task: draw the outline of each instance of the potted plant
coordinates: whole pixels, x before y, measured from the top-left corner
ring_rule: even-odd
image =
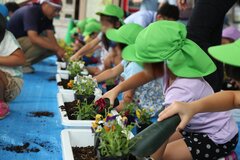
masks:
[[[95,104],[91,103],[90,104],[85,101],[86,102],[78,102],[76,106],[77,109],[78,110],[74,113],[77,118],[77,120],[93,120],[96,114],[97,114],[95,110],[94,105]]]
[[[152,124],[151,119],[152,114],[152,110],[150,109],[145,108],[139,109],[140,108],[136,109],[137,125],[137,133],[139,133],[150,125]]]
[[[131,148],[134,144],[131,142],[130,144],[130,134],[133,127],[134,126],[128,125],[130,126],[122,125],[121,126],[117,120],[117,116],[114,116],[110,114],[108,114],[106,118],[103,119],[102,115],[96,116],[96,120],[93,124],[93,129],[95,130],[97,138],[99,143],[95,143],[95,147],[97,151],[98,160],[129,160],[130,152]]]
[[[122,111],[121,110],[120,115],[124,117],[124,116],[127,117],[128,120],[127,125],[134,123],[135,123],[136,114],[136,110],[138,107],[136,103],[135,102],[132,102],[128,103],[124,103],[124,107]]]
[[[110,80],[106,80],[106,91],[109,91],[115,87],[116,85],[117,84],[115,79],[108,79]]]
[[[87,76],[79,77],[81,76],[76,76],[74,80],[73,86],[73,90],[75,90],[75,99],[80,100],[82,102],[86,101],[89,105],[90,104],[94,101],[95,97],[95,94],[94,96],[97,87],[97,83],[95,82],[91,76]]]
[[[76,78],[76,76],[81,74],[81,73],[84,69],[85,65],[84,67],[84,62],[82,61],[70,61],[68,65],[67,64],[67,69],[70,73],[69,77],[71,78],[69,79],[74,79],[75,76]]]
[[[115,107],[119,105],[119,103],[118,99],[115,99],[114,105],[112,107],[110,104],[110,100],[106,98],[105,99],[101,98],[99,99],[95,102],[95,106],[96,110],[99,114],[105,115],[105,113],[108,113],[110,109]]]

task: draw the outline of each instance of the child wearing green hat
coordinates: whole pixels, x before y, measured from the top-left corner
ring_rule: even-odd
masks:
[[[97,37],[101,30],[101,24],[93,19],[89,19],[89,20],[86,26],[85,25],[85,29],[83,33],[84,39],[84,40],[86,44],[89,43]],[[97,63],[99,58],[99,54],[100,50],[98,49],[96,50],[95,51],[84,56],[83,57],[83,61],[84,61],[86,65],[91,64],[95,64]]]
[[[202,77],[208,75],[217,69],[211,59],[207,56],[201,48],[192,41],[186,38],[186,29],[184,25],[176,22],[168,21],[160,21],[152,24],[142,31],[139,34],[134,45],[131,45],[125,48],[123,52],[123,58],[127,60],[140,62],[144,63],[144,71],[133,76],[110,91],[103,96],[105,98],[109,98],[112,103],[119,92],[138,87],[138,86],[158,77],[163,77],[164,93],[165,98],[164,105],[166,108],[175,101],[189,102],[203,98],[214,93],[211,87]],[[235,149],[238,141],[238,128],[230,112],[225,112],[211,113],[206,113],[196,114],[184,129],[183,131],[174,133],[151,157],[156,160],[161,159],[176,159],[193,160],[201,159],[212,160],[227,156]],[[152,136],[150,132],[148,136]]]
[[[122,104],[124,103],[128,103],[134,101],[138,103],[139,107],[151,109],[154,115],[162,108],[163,98],[162,93],[159,91],[162,90],[162,81],[161,79],[157,79],[135,89],[127,91],[123,93],[123,101],[120,106],[118,108],[119,111],[122,110],[123,105]],[[115,29],[109,29],[106,34],[109,39],[115,42],[117,42],[117,49],[120,53],[120,55],[122,51],[127,45],[131,45],[135,43],[136,38],[140,31],[144,30],[143,29],[140,25],[132,23],[131,23],[124,25],[117,30]],[[132,76],[142,71],[143,71],[143,67],[140,63],[132,62],[126,60],[122,60],[122,62],[113,68],[105,71],[94,78],[99,82],[114,78],[121,75],[124,81],[125,80],[126,80]]]
[[[115,5],[106,5],[103,11],[95,13],[100,16],[100,20],[102,28],[101,29],[102,32],[93,40],[78,51],[75,55],[71,57],[71,60],[78,60],[83,56],[99,48],[99,45],[102,49],[101,56],[101,65],[94,67],[88,68],[90,74],[96,75],[97,74],[102,71],[105,67],[104,66],[104,60],[108,53],[114,45],[106,36],[105,34],[108,29],[113,28],[120,28],[123,22],[123,18],[124,14],[123,10],[119,7]]]
[[[223,91],[210,96],[209,96],[193,102],[188,103],[182,102],[175,102],[163,111],[159,116],[159,121],[162,121],[167,118],[175,114],[179,114],[181,118],[181,123],[178,125],[177,130],[181,130],[187,125],[194,115],[198,113],[211,112],[220,112],[229,110],[234,109],[239,109],[240,103],[240,91]],[[240,47],[240,40],[238,40],[233,43],[228,44],[220,46],[210,47],[209,52],[214,58],[224,63],[225,63],[225,67],[227,76],[233,79],[238,87],[240,88],[240,53],[239,55]]]

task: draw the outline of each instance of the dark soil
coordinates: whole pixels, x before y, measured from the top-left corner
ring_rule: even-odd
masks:
[[[78,111],[76,107],[77,101],[78,100],[76,100],[72,102],[68,102],[64,103],[64,106],[60,106],[61,109],[67,112],[67,117],[68,115],[69,120],[76,120],[77,118],[77,116],[73,114],[77,111]]]
[[[41,150],[37,148],[29,148],[30,144],[31,143],[26,142],[28,143],[24,143],[22,146],[18,145],[20,146],[14,145],[8,146],[2,149],[4,150],[12,152],[21,153],[37,152],[38,152]]]
[[[87,147],[72,147],[74,158],[74,160],[97,160],[97,157],[93,146],[89,146]]]
[[[69,82],[69,80],[67,79],[61,79],[61,82],[58,82],[57,85],[59,86],[63,86],[64,89],[69,89],[67,85]]]
[[[34,142],[32,143],[34,143],[45,149],[50,152],[53,152],[54,148],[51,143],[47,141],[43,141],[36,139],[32,141]]]
[[[54,117],[54,113],[53,112],[43,111],[40,111],[36,112],[30,112],[30,115],[34,117]]]

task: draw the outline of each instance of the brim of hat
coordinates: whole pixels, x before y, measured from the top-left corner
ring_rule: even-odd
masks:
[[[85,32],[84,31],[83,36],[87,36],[91,34],[91,32]]]
[[[232,65],[235,66],[240,67],[240,45],[236,43],[230,43],[232,44],[228,44],[219,46],[210,47],[208,50],[210,55],[214,58],[226,64]]]
[[[157,56],[155,57],[147,57],[149,56],[143,57],[146,55],[138,55],[136,50],[135,45],[130,45],[124,48],[123,52],[122,53],[122,57],[124,60],[137,62],[144,63],[154,63],[161,62],[165,61],[168,67],[176,76],[189,78],[200,77],[206,76],[212,73],[216,70],[216,67],[212,61],[206,53],[198,46],[193,42],[189,40],[186,41],[188,41],[186,46],[184,50],[189,52],[190,53],[194,53],[187,59],[182,59],[184,60],[188,60],[190,61],[179,64],[177,63],[173,63],[168,59],[161,59],[163,58]],[[179,60],[175,60],[177,61],[181,61],[180,58]],[[174,57],[175,56],[171,57],[174,58]]]
[[[122,43],[127,44],[126,40],[124,39],[123,39],[118,30],[114,29],[109,29],[106,33],[107,38],[112,41],[119,43]]]
[[[117,17],[121,23],[123,26],[125,24],[122,18],[120,18],[115,15],[112,14],[107,12],[101,11],[103,12],[97,12],[96,15],[100,15],[98,16],[103,15],[115,17]]]
[[[125,60],[135,62],[143,62],[137,58],[136,53],[135,45],[133,44],[134,45],[129,45],[124,48],[122,52],[122,58]]]
[[[62,7],[62,5],[53,3],[48,1],[44,1],[54,7],[61,9]]]

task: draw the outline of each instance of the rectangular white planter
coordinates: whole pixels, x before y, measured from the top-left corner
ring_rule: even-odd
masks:
[[[74,90],[70,89],[64,89],[63,86],[58,86],[58,89],[60,93],[66,93],[73,94],[76,92]],[[64,74],[56,74],[56,79],[57,83],[61,82],[63,78],[64,79],[68,79],[68,75],[66,73],[64,77]]]
[[[57,68],[61,69],[62,68],[66,68],[67,66],[67,62],[56,62],[57,66]]]
[[[91,128],[93,120],[69,120],[68,116],[67,115],[66,111],[62,111],[60,107],[61,106],[63,106],[65,102],[70,102],[74,101],[74,94],[70,93],[66,93],[67,92],[63,93],[58,93],[57,96],[58,104],[61,117],[62,124],[64,127],[65,128],[74,128],[89,129]]]
[[[72,148],[73,147],[77,146],[78,147],[82,147],[93,146],[94,144],[94,134],[91,129],[64,129],[61,133],[62,151],[63,156],[63,160],[74,160]],[[136,158],[139,160],[147,160],[147,158]]]
[[[62,151],[63,156],[63,160],[74,160],[72,149],[72,147],[76,147],[74,146],[81,147],[94,146],[94,133],[92,133],[91,129],[64,129],[61,133]]]

